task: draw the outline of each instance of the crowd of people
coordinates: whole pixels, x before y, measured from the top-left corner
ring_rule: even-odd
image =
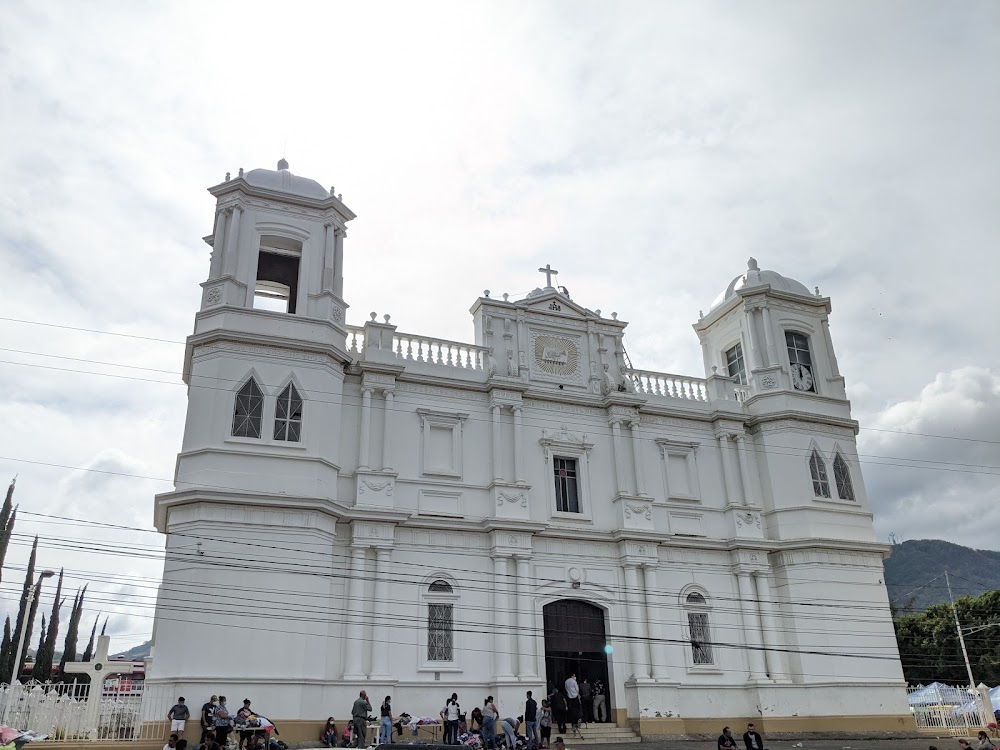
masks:
[[[268,736],[272,729],[277,736],[277,728],[265,717],[258,715],[251,706],[251,699],[244,699],[242,707],[233,714],[228,707],[226,697],[214,695],[202,706],[199,719],[200,739],[194,750],[225,750],[231,733],[237,732],[237,750],[262,750],[262,740],[267,740],[268,750],[288,750],[283,742]],[[179,697],[176,704],[168,711],[167,717],[170,722],[170,736],[163,750],[187,750],[190,742],[184,737],[191,714],[184,697]]]

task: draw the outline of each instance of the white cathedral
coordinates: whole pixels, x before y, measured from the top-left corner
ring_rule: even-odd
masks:
[[[622,347],[625,322],[570,297],[546,266],[544,284],[521,300],[485,293],[471,304],[474,344],[400,332],[388,315],[348,326],[343,272],[346,225],[356,216],[332,190],[292,173],[283,159],[276,170],[254,169],[209,188],[217,201],[210,268],[183,362],[189,409],[172,491],[155,498],[155,526],[166,535],[166,561],[157,606],[148,681],[200,705],[212,692],[227,694],[234,709],[244,696],[279,725],[284,739],[313,739],[327,716],[346,718],[361,687],[377,702],[388,693],[397,712],[435,716],[453,691],[467,711],[492,693],[505,716],[521,714],[526,689],[538,695],[570,673],[605,683],[612,722],[645,736],[711,732],[752,719],[765,731],[902,730],[912,727],[883,577],[884,545],[877,542],[857,454],[856,431],[828,327],[830,299],[751,260],[693,326],[703,348],[705,377],[683,376],[633,368]]]

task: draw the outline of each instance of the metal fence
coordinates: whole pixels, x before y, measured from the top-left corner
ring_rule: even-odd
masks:
[[[91,690],[89,685],[80,683],[60,684],[30,682],[25,684],[0,685],[0,706],[5,724],[14,728],[46,736],[46,740],[55,742],[88,740],[115,741],[131,741],[161,739],[165,736],[167,727],[166,714],[173,703],[172,696],[163,691],[138,684],[125,693]]]
[[[921,685],[908,687],[910,709],[920,730],[955,736],[972,736],[995,721],[995,717],[983,705],[980,699],[967,688],[956,688],[935,683],[930,686]]]

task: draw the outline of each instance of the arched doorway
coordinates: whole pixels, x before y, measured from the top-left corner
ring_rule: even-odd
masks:
[[[605,685],[608,716],[611,717],[611,684],[609,678],[605,616],[604,610],[588,602],[571,599],[566,599],[548,603],[543,609],[546,677],[547,685],[562,688],[568,676],[575,673],[579,682],[586,678],[593,684],[597,679]],[[587,721],[592,720],[592,716],[585,716]]]

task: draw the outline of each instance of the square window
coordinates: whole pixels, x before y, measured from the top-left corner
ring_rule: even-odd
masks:
[[[741,343],[737,344],[725,352],[727,364],[728,375],[733,378],[739,385],[747,385],[747,380]]]
[[[560,512],[575,513],[581,513],[579,493],[578,474],[578,464],[576,459],[554,457],[553,461],[555,486],[556,510]]]

